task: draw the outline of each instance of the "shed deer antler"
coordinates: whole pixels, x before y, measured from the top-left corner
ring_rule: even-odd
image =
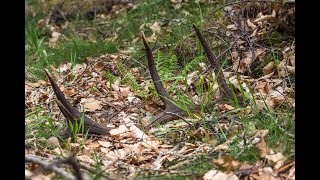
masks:
[[[233,98],[233,97],[232,93],[227,84],[225,78],[224,80],[222,69],[220,65],[217,61],[215,56],[214,55],[200,31],[194,23],[193,26],[193,27],[200,42],[204,49],[206,55],[210,63],[211,67],[211,69],[213,69],[218,78],[217,79],[218,82],[221,88],[220,90],[221,92],[221,97],[227,96],[225,97],[227,98]]]
[[[172,102],[172,99],[165,89],[161,81],[156,68],[152,52],[146,40],[144,33],[142,31],[142,38],[146,53],[148,62],[149,71],[157,92],[161,100],[165,104],[165,109],[160,113],[156,115],[154,120],[145,127],[148,128],[156,122],[162,124],[178,119],[182,116],[185,116],[187,113]],[[98,124],[88,117],[81,113],[67,101],[54,79],[47,69],[45,69],[46,74],[52,86],[53,90],[57,97],[56,102],[60,110],[65,117],[70,120],[74,124],[76,121],[79,125],[83,116],[84,119],[84,130],[90,134],[107,135],[112,128],[106,127]],[[212,104],[216,103],[225,99],[232,99],[232,94],[223,76],[223,73],[218,71],[222,69],[221,68],[210,48],[197,27],[193,23],[193,27],[200,42],[203,47],[206,54],[211,65],[211,67],[218,76],[217,80],[220,85],[221,95],[219,99],[209,102]],[[64,132],[64,136],[68,136],[71,134],[69,126],[68,128],[63,130]],[[189,105],[188,108],[192,108]],[[195,108],[199,108],[197,105]]]
[[[145,36],[143,32],[141,32],[142,34],[142,38],[146,53],[148,62],[148,66],[151,77],[155,86],[155,88],[162,102],[164,103],[165,107],[164,111],[156,115],[154,120],[145,127],[148,128],[154,124],[156,122],[163,124],[170,121],[174,120],[179,119],[180,116],[186,115],[186,112],[171,102],[172,99],[167,92],[164,87],[161,81],[156,68],[152,52],[146,40]],[[166,113],[170,111],[170,114]]]
[[[145,46],[145,50],[147,55],[149,71],[157,92],[159,95],[162,102],[164,103],[165,107],[164,111],[159,114],[155,116],[155,120],[148,124],[147,128],[151,126],[156,122],[163,124],[170,121],[178,119],[182,116],[188,114],[183,110],[171,102],[172,99],[166,91],[163,86],[159,76],[156,69],[154,61],[152,52],[146,40],[145,36],[143,32],[141,32],[144,46]],[[214,104],[218,102],[223,101],[226,99],[232,99],[233,97],[232,93],[223,76],[222,70],[220,64],[216,61],[216,57],[214,55],[212,51],[209,47],[206,41],[195,24],[192,25],[200,42],[203,47],[207,57],[211,65],[211,67],[218,76],[217,80],[220,86],[221,96],[217,99],[209,103]],[[199,106],[194,106],[195,109],[199,108]]]
[[[64,116],[74,124],[77,122],[79,125],[83,116],[84,120],[84,131],[90,133],[88,134],[93,134],[104,135],[108,134],[111,129],[111,128],[103,126],[100,125],[85,115],[81,113],[74,107],[69,103],[63,94],[52,76],[46,68],[45,70],[46,74],[52,86],[54,92],[57,98],[56,102],[60,110]],[[70,132],[64,132],[64,135],[68,136],[69,134],[70,136]],[[67,130],[70,131],[70,129]]]

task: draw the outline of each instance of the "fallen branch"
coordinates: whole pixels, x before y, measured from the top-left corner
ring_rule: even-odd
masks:
[[[36,155],[25,154],[25,161],[27,162],[31,162],[35,163],[39,165],[44,169],[42,170],[50,170],[56,173],[61,175],[67,179],[76,180],[77,180],[77,177],[69,173],[62,169],[57,167],[57,164],[61,164],[58,161],[53,163],[50,163],[44,160],[39,157],[35,156]],[[32,177],[28,177],[25,179],[29,179],[39,173],[36,173],[31,176]]]

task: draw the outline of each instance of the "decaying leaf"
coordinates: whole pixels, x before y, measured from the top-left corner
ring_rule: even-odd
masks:
[[[253,30],[256,29],[257,26],[253,23],[249,20],[251,19],[247,19],[247,24],[249,28]]]
[[[280,153],[266,155],[265,158],[271,162],[273,165],[274,163],[274,168],[277,169],[278,169],[282,166],[283,166],[286,159],[286,158],[283,154],[279,152]]]
[[[235,24],[231,24],[232,25],[228,25],[226,28],[230,30],[237,30],[237,28]]]
[[[112,137],[113,135],[113,137],[118,139],[119,138],[122,136],[124,136],[126,132],[129,132],[129,129],[124,125],[120,125],[119,127],[111,130],[110,133]]]
[[[235,175],[232,173],[224,173],[220,171],[216,170],[211,170],[207,172],[203,177],[204,180],[238,180],[239,178]]]
[[[254,23],[257,23],[262,21],[266,21],[270,19],[275,17],[276,15],[276,14],[275,10],[273,10],[271,15],[263,15],[260,17],[254,20]]]
[[[238,168],[242,165],[241,164],[239,161],[235,160],[231,157],[227,155],[222,156],[221,158],[217,159],[213,159],[213,163],[218,166],[228,171],[233,170],[240,169]]]
[[[256,147],[258,151],[260,157],[262,158],[266,156],[268,152],[267,145],[264,139],[265,138],[260,137],[260,142],[256,144]]]
[[[76,160],[77,159],[87,164],[94,164],[95,162],[93,159],[86,155],[78,155],[80,156],[76,156]]]
[[[58,139],[56,139],[58,138],[53,136],[51,137],[47,140],[50,144],[51,144],[55,146],[60,147],[60,144]]]
[[[161,29],[160,23],[158,22],[154,22],[149,28],[155,33],[160,33]]]
[[[80,111],[85,111],[92,112],[97,110],[101,110],[102,107],[101,102],[102,101],[97,100],[94,98],[90,98],[88,99],[82,98],[80,102],[81,107],[82,107],[84,108]]]
[[[103,147],[108,148],[114,146],[108,141],[98,141],[99,144]]]
[[[272,61],[269,63],[264,67],[263,68],[263,74],[265,75],[269,74],[274,71],[275,65],[276,64]]]

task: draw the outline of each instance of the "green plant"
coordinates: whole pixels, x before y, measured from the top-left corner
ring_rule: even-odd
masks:
[[[79,124],[77,121],[68,120],[68,124],[73,137],[74,142],[77,142],[77,136],[80,132],[84,138],[85,140],[88,134],[89,130],[89,128],[85,133],[84,124],[84,113],[83,111],[82,116]]]
[[[48,144],[47,139],[52,136],[59,137],[59,132],[61,128],[61,127],[57,126],[56,124],[50,116],[51,115],[41,114],[39,113],[43,110],[41,108],[36,106],[35,111],[33,111],[25,115],[25,123],[26,121],[25,129],[26,147],[31,147],[37,144],[41,147],[52,147],[50,146],[52,145]]]
[[[111,74],[109,70],[105,72],[105,76],[108,78],[109,82],[109,90],[111,93],[112,89],[112,85],[114,81],[114,80],[116,77]]]

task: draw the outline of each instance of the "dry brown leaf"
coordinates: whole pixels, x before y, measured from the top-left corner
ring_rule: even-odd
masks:
[[[103,147],[108,148],[114,146],[108,141],[98,141],[99,144]]]
[[[187,75],[187,83],[189,87],[194,81],[199,73],[199,71],[195,71]]]
[[[254,166],[250,164],[244,163],[245,164],[241,164],[241,167],[240,165],[239,170],[252,169]]]
[[[247,71],[250,67],[250,64],[251,66],[253,60],[258,58],[260,56],[265,54],[265,49],[263,48],[259,48],[261,49],[256,49],[254,52],[254,59],[252,58],[253,54],[251,50],[248,51],[244,53],[244,57],[241,61],[239,66],[239,58],[235,59],[233,62],[233,68],[234,70],[238,70],[238,72],[243,73]]]
[[[60,147],[59,140],[57,139],[58,138],[53,136],[51,137],[47,140],[50,144],[55,146]]]
[[[232,25],[228,25],[226,28],[230,30],[237,30],[237,28],[235,24],[231,24]]]
[[[213,159],[213,163],[218,166],[228,171],[233,170],[240,169],[238,168],[242,165],[241,164],[239,161],[235,160],[231,157],[227,155],[222,156],[221,158],[217,159]]]
[[[253,24],[250,20],[251,19],[247,19],[247,24],[249,28],[253,30],[256,29],[257,26]]]
[[[153,34],[147,37],[146,38],[146,39],[148,43],[152,43],[156,41],[157,37],[156,39],[156,36],[154,32]]]
[[[280,153],[275,154],[267,155],[264,157],[273,164],[274,164],[274,169],[278,169],[283,166],[286,159],[286,158],[283,154],[279,152]]]
[[[260,157],[262,158],[266,156],[268,152],[267,145],[264,139],[265,138],[261,138],[260,136],[260,142],[256,144],[256,147],[258,151]]]
[[[124,136],[125,133],[130,131],[129,130],[125,125],[120,125],[119,127],[111,130],[110,131],[111,136],[117,139],[123,136]]]
[[[61,155],[65,154],[64,150],[58,147],[54,149],[53,152],[57,154],[57,155]]]
[[[291,54],[293,55],[289,56],[289,60],[291,65],[295,67],[295,54]]]
[[[59,66],[58,71],[62,74],[67,74],[65,73],[70,72],[71,67],[71,63],[65,63],[67,64],[63,64]]]
[[[101,146],[100,145],[100,144],[96,142],[93,142],[92,140],[88,140],[87,139],[86,144],[85,146],[89,148],[94,148],[95,149]]]
[[[125,98],[132,95],[134,94],[130,91],[130,87],[120,87],[119,89],[122,96],[123,97]]]
[[[258,111],[262,111],[264,109],[265,105],[264,101],[262,100],[256,100],[256,107]]]
[[[151,148],[158,149],[158,148],[161,143],[162,142],[158,140],[158,139],[151,135],[148,135],[146,134],[134,125],[130,127],[130,132],[132,136],[138,139],[142,139],[143,140],[142,145],[143,145],[148,148]]]
[[[76,160],[77,159],[85,163],[91,165],[89,164],[93,164],[96,162],[88,156],[86,155],[78,155],[80,156],[76,156]]]
[[[37,88],[41,86],[42,85],[46,85],[46,82],[42,80],[38,80],[38,81],[34,83],[28,82],[24,83],[27,85],[31,87],[36,87]]]
[[[263,81],[259,81],[256,87],[255,86],[255,91],[257,91],[265,95],[267,94],[266,87],[267,83]]]
[[[121,59],[119,55],[115,55],[114,54],[110,55],[110,58],[114,61],[119,61]]]
[[[218,89],[219,85],[217,81],[215,81],[214,85],[212,87],[212,94],[214,92]],[[214,71],[212,71],[212,79],[216,79],[216,76]],[[209,81],[209,80],[208,79],[208,81]]]
[[[97,110],[101,110],[102,108],[101,101],[97,100],[94,98],[90,98],[88,99],[82,98],[80,102],[81,107],[81,111],[92,112]]]
[[[275,10],[273,10],[271,15],[263,15],[255,20],[254,19],[254,23],[256,23],[269,20],[270,19],[275,17],[276,15],[276,14]]]
[[[223,150],[221,151],[226,151],[230,150],[230,145],[234,140],[236,137],[237,136],[234,136],[232,137],[222,144],[219,144],[214,150],[214,151]]]
[[[218,106],[220,111],[223,112],[227,110],[232,110],[235,108],[233,106],[226,104],[219,104]]]
[[[220,171],[213,169],[215,170],[211,170],[206,173],[203,177],[204,180],[238,180],[239,178],[231,172],[229,173],[224,173]]]
[[[225,103],[225,107],[227,110],[231,110],[235,109],[233,106],[226,104]]]
[[[64,92],[63,92],[65,96],[68,96],[69,97],[75,93],[75,89],[73,88],[68,87],[70,88],[65,88]]]
[[[269,74],[275,70],[274,67],[275,69],[275,64],[272,60],[271,62],[267,64],[267,65],[263,67],[263,74],[265,75]]]
[[[150,26],[148,27],[155,33],[160,33],[161,29],[161,26],[159,22],[155,22]]]
[[[289,171],[288,178],[294,180],[295,178],[295,166],[293,166]]]
[[[258,80],[262,80],[267,79],[273,76],[274,74],[274,72],[271,73],[267,75],[265,75],[257,79]]]

